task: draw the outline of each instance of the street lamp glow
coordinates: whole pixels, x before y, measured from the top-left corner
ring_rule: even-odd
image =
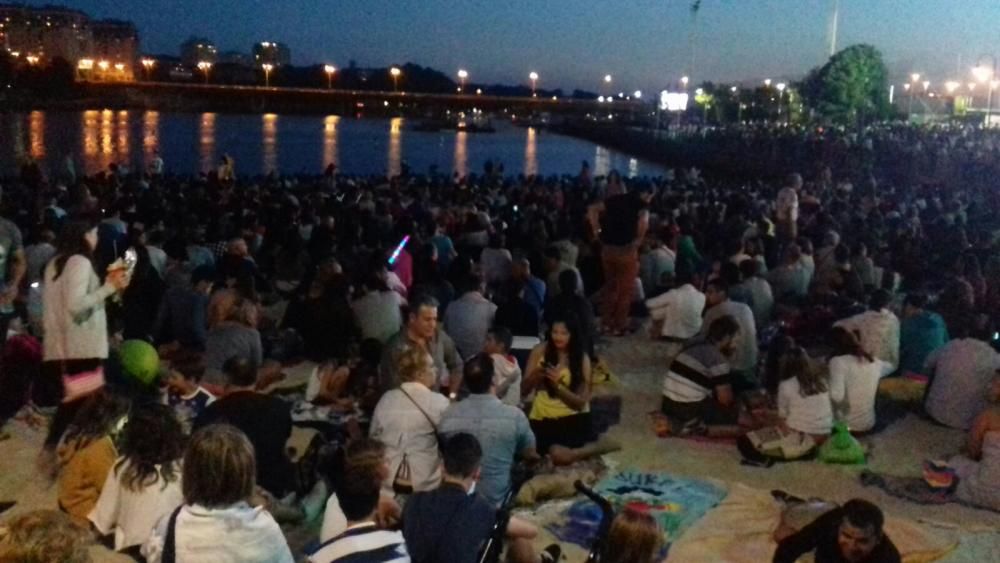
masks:
[[[636,90],[633,94],[633,97],[637,99],[641,99],[642,95],[642,93],[640,90]]]
[[[464,80],[468,77],[468,73],[465,69],[460,69],[457,74],[459,78]]]
[[[91,70],[94,65],[94,59],[85,58],[78,61],[78,70]]]
[[[955,92],[959,88],[960,84],[956,81],[949,81],[945,83],[945,87],[948,93],[951,94]]]
[[[736,93],[738,89],[736,86],[732,86],[730,89],[731,93]]]
[[[684,88],[686,88],[689,82],[689,77],[685,75],[681,77],[681,82]]]
[[[602,103],[605,101],[605,97],[602,95],[600,95],[597,99],[598,103]]]
[[[925,91],[927,91],[928,90],[931,83],[930,81],[926,81],[926,80],[922,83],[924,90]]]
[[[269,75],[271,71],[274,67],[274,65],[270,63],[265,63],[261,65],[262,70],[264,70],[265,74],[265,87],[269,87]]]
[[[460,83],[458,91],[460,92],[464,91],[465,82],[468,77],[468,72],[463,69],[459,69],[457,75],[459,79]]]
[[[115,70],[119,72],[121,72],[124,70],[125,66],[123,63],[116,63],[114,66]]]
[[[764,83],[765,87],[770,87],[772,83],[772,79],[768,78],[764,80]]]
[[[975,82],[969,82],[967,85],[970,92],[973,92],[975,88],[976,84]]]
[[[532,96],[535,97],[537,96],[536,91],[537,86],[537,82],[539,77],[538,73],[532,70],[529,74],[529,78],[532,83]]]
[[[482,90],[481,88],[477,88],[476,93],[477,95],[481,95],[482,94]]]
[[[903,85],[904,90],[909,91],[911,86],[909,83],[907,83]]]
[[[921,76],[919,73],[912,73],[910,76],[912,82],[915,83],[919,81]]]
[[[972,71],[973,76],[981,83],[984,83],[990,80],[993,76],[994,72],[992,68],[988,66],[980,64],[973,68]]]
[[[337,70],[335,66],[328,64],[324,65],[324,72],[326,73],[328,81],[328,89],[332,88],[332,78],[334,74]]]
[[[401,70],[396,66],[391,67],[389,72],[392,77],[394,86],[394,91],[398,91],[398,79],[401,74]]]
[[[98,66],[102,71],[106,71],[110,67],[110,63],[106,60],[102,60],[98,62]]]
[[[604,82],[610,84],[612,81],[612,76],[609,74],[608,74],[604,76]]]
[[[39,61],[39,57],[35,55],[30,55],[26,56],[26,61],[27,61],[29,65],[34,65],[38,63]]]
[[[695,91],[696,96],[700,96],[704,94],[704,89],[702,88],[697,88]]]
[[[213,65],[213,63],[206,61],[199,61],[196,67],[204,73],[205,83],[207,84],[209,80],[209,72]]]
[[[780,94],[781,93],[786,89],[786,84],[784,83],[778,83],[776,86],[776,87]]]

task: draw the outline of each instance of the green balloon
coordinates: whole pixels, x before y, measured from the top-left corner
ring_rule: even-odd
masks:
[[[150,343],[140,340],[130,340],[123,342],[119,350],[119,356],[123,371],[126,376],[134,378],[147,385],[151,384],[158,375],[159,365],[159,358],[156,350]]]

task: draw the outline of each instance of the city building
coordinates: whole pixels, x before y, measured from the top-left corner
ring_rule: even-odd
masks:
[[[219,54],[218,59],[218,64],[225,64],[248,67],[253,67],[253,56],[247,53],[236,51],[225,51]]]
[[[8,52],[26,60],[30,56],[35,61],[44,64],[55,58],[62,58],[73,64],[86,55],[91,41],[88,16],[84,13],[73,9],[56,6],[49,6],[34,8],[22,5],[0,4],[0,45]]]
[[[139,37],[135,26],[130,22],[115,20],[102,20],[91,23],[92,42],[90,50],[90,57],[97,62],[97,72],[95,78],[104,80],[127,81],[135,81],[135,68],[138,61],[139,45]]]
[[[286,44],[266,41],[254,45],[253,49],[254,61],[255,66],[260,66],[264,64],[269,64],[278,67],[290,64],[291,60],[290,51]]]
[[[182,44],[180,48],[181,60],[183,64],[193,68],[197,67],[198,63],[203,62],[215,63],[218,62],[218,50],[215,44],[210,40],[206,38],[191,37]]]

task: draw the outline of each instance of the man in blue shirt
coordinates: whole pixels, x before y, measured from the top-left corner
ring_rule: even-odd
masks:
[[[494,363],[489,355],[481,352],[468,360],[464,367],[464,381],[471,394],[461,402],[451,404],[444,412],[440,424],[440,432],[446,435],[465,433],[473,435],[481,445],[485,453],[482,463],[482,471],[477,490],[492,506],[499,506],[511,485],[511,469],[517,457],[533,462],[539,458],[535,450],[535,439],[526,416],[520,409],[503,403],[495,394],[493,385]]]
[[[939,314],[926,310],[927,296],[917,293],[911,293],[906,296],[903,307],[903,319],[900,326],[900,345],[899,370],[901,374],[911,373],[924,374],[926,362],[932,353],[946,344],[949,339],[948,332],[944,320]]]

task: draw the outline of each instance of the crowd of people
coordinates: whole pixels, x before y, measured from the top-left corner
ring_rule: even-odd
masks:
[[[1000,192],[993,183],[1000,134],[970,129],[875,126],[854,135],[746,130],[704,134],[724,151],[739,146],[780,152],[788,175],[777,181],[736,182],[684,169],[659,178],[592,177],[586,162],[577,176],[505,178],[492,163],[469,177],[404,173],[393,178],[339,175],[237,178],[231,158],[201,177],[165,176],[163,164],[141,174],[118,167],[65,184],[35,171],[4,181],[0,230],[0,318],[7,336],[0,379],[0,418],[40,409],[52,416],[37,466],[58,484],[58,509],[120,551],[147,561],[293,561],[279,523],[323,522],[308,554],[311,561],[474,561],[497,524],[510,561],[558,561],[560,546],[535,550],[536,526],[505,513],[517,467],[564,466],[614,450],[591,411],[596,389],[609,375],[598,344],[643,330],[670,345],[662,363],[660,435],[736,437],[741,456],[761,465],[808,457],[840,422],[860,436],[888,425],[876,396],[886,377],[927,385],[920,411],[936,423],[970,432],[968,449],[955,459],[960,500],[1000,511],[1000,383],[996,333],[1000,326]],[[883,539],[879,509],[857,501],[780,544],[776,561],[819,548],[852,561],[886,561],[895,548]],[[602,561],[653,561],[660,548],[660,533],[648,515],[625,509],[616,516]],[[291,365],[311,365],[300,394],[285,393]],[[147,375],[142,362],[152,357],[161,369]],[[305,428],[310,440],[287,446]]]

